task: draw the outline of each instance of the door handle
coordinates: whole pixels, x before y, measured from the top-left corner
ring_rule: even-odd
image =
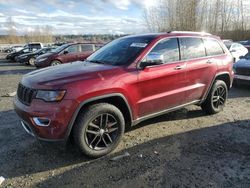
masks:
[[[205,63],[210,64],[214,63],[210,60],[209,60]]]
[[[184,69],[183,68],[183,67],[178,65],[179,66],[177,66],[173,69],[178,70]]]

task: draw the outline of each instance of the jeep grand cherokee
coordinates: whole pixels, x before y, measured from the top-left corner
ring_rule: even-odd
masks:
[[[228,95],[228,91],[232,84],[233,73],[232,68],[233,58],[219,37],[205,33],[183,32],[169,32],[168,33],[137,35],[120,38],[109,43],[91,55],[86,60],[38,70],[25,75],[18,86],[17,96],[14,102],[16,112],[20,116],[22,125],[28,133],[42,140],[53,141],[67,140],[71,134],[82,152],[91,157],[99,157],[105,155],[114,150],[120,141],[126,127],[135,125],[144,120],[193,104],[199,105],[207,114],[214,114],[219,112],[223,109]]]

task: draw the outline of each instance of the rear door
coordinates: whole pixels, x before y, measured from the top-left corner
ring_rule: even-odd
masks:
[[[186,83],[187,85],[186,90],[185,103],[194,102],[192,101],[201,100],[208,87],[209,87],[217,71],[217,64],[218,59],[213,56],[217,53],[211,52],[211,48],[215,48],[217,46],[213,42],[205,40],[204,42],[202,38],[185,37],[180,39],[181,59],[187,61]],[[209,54],[207,55],[205,44],[209,49]]]
[[[150,53],[161,53],[164,57],[164,64],[160,65],[149,66],[144,69],[139,71],[138,78],[138,88],[140,97],[138,103],[138,113],[140,117],[150,114],[154,113],[159,112],[165,109],[180,105],[185,94],[184,90],[185,84],[185,80],[186,66],[185,62],[181,62],[180,59],[178,40],[177,38],[169,38],[161,41],[152,49]]]

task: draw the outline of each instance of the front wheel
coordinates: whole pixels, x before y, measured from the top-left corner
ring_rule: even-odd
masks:
[[[52,66],[60,65],[61,63],[61,62],[57,60],[53,60],[51,63],[51,67]]]
[[[110,104],[106,103],[99,103],[88,107],[81,113],[79,115],[74,126],[73,135],[75,142],[79,147],[82,152],[87,156],[95,158],[103,156],[109,153],[115,149],[119,143],[121,139],[124,132],[125,127],[125,123],[124,118],[120,110],[116,107]]]
[[[216,80],[211,89],[206,99],[202,105],[201,106],[203,110],[204,111],[209,114],[214,114],[218,113],[223,110],[224,107],[227,99],[228,94],[228,90],[227,86],[224,81],[220,80]]]
[[[28,60],[28,64],[34,66],[35,64],[35,59],[36,58],[32,57]]]

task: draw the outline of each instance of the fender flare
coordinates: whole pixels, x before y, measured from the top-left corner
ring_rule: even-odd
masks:
[[[82,107],[88,103],[93,102],[97,100],[110,98],[113,97],[118,97],[122,98],[122,99],[125,103],[129,111],[129,116],[130,114],[131,121],[133,121],[133,117],[130,105],[129,105],[128,101],[125,96],[120,93],[111,93],[113,94],[109,94],[93,97],[81,102],[78,106],[73,115],[71,119],[69,124],[68,125],[67,131],[65,135],[64,140],[66,140],[68,139],[74,124],[79,113],[82,108]]]

